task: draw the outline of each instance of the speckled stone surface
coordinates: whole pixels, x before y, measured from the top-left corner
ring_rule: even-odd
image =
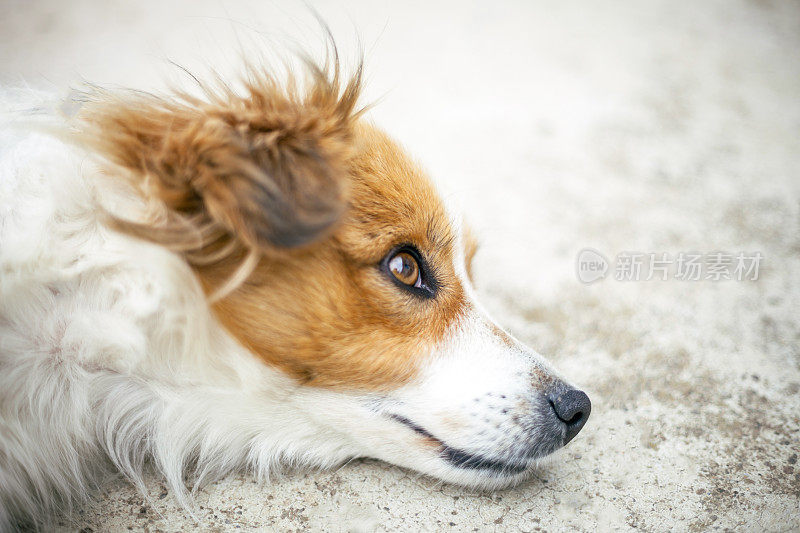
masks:
[[[483,243],[476,259],[477,288],[492,313],[517,336],[546,355],[593,398],[593,413],[583,433],[525,483],[505,491],[478,494],[375,461],[354,461],[333,472],[288,472],[260,486],[245,472],[200,489],[192,514],[176,506],[158,477],[150,478],[148,500],[122,481],[110,481],[101,497],[62,525],[65,531],[275,530],[382,531],[630,530],[664,531],[747,530],[794,531],[800,529],[800,65],[800,3],[763,1],[554,3],[524,2],[503,4],[352,2],[315,3],[349,55],[356,28],[367,51],[368,98],[383,97],[371,116],[412,150],[451,196],[459,199]],[[320,44],[313,20],[302,3],[185,1],[30,2],[4,0],[0,6],[0,81],[61,89],[82,79],[147,88],[159,86],[162,75],[177,76],[167,58],[200,70],[205,63],[233,72],[240,48],[288,42]],[[593,247],[613,259],[619,252],[762,252],[758,281],[602,281],[586,286],[575,278],[575,256],[583,247]]]

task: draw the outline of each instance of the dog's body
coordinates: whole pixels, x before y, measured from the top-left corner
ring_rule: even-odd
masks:
[[[251,79],[242,97],[227,89],[209,92],[206,99],[95,95],[74,118],[32,117],[14,112],[3,126],[0,149],[0,531],[21,524],[38,525],[84,499],[108,472],[119,471],[138,484],[148,460],[163,475],[176,497],[186,503],[185,475],[199,483],[247,467],[262,479],[282,464],[330,466],[356,456],[374,457],[466,485],[496,487],[519,481],[538,459],[563,445],[582,427],[589,412],[588,398],[563,383],[538,356],[500,330],[476,304],[467,273],[473,248],[467,231],[442,203],[424,174],[382,133],[362,121],[354,107],[360,85],[357,76],[342,90],[337,79],[316,70],[305,89],[283,89],[267,77]],[[29,110],[33,106],[16,102],[10,108]]]

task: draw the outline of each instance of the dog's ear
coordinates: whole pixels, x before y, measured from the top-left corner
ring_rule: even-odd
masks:
[[[207,91],[203,99],[182,94],[166,99],[148,95],[102,95],[88,104],[81,113],[81,128],[86,141],[112,163],[124,169],[149,199],[157,198],[166,206],[168,217],[162,217],[161,227],[145,227],[141,223],[125,222],[129,231],[175,248],[196,253],[224,234],[245,247],[263,252],[302,246],[322,237],[336,222],[345,208],[352,132],[359,111],[355,110],[360,89],[361,69],[341,88],[337,67],[332,76],[314,67],[306,84],[289,82],[282,87],[267,75],[251,75],[242,93],[225,86]],[[179,226],[200,232],[200,248],[183,243]],[[182,225],[169,226],[169,219],[180,220]]]

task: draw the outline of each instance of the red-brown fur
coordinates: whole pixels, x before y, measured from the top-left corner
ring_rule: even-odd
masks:
[[[227,87],[207,92],[206,100],[180,95],[166,99],[139,96],[100,98],[83,112],[83,136],[112,163],[126,170],[147,200],[155,201],[160,214],[144,222],[116,221],[123,230],[154,240],[186,255],[209,295],[237,275],[235,288],[214,304],[213,310],[230,332],[261,359],[305,383],[329,387],[380,389],[396,387],[415,375],[418,365],[467,307],[463,287],[453,268],[457,239],[441,201],[425,173],[387,136],[361,119],[356,107],[361,70],[340,89],[338,66],[331,77],[315,67],[305,87],[291,82],[287,91],[266,75],[251,75],[242,97]],[[414,244],[430,266],[438,285],[437,298],[424,300],[399,290],[379,267],[382,258],[399,244]],[[466,236],[468,259],[474,254],[474,238]],[[243,274],[237,266],[254,258]]]

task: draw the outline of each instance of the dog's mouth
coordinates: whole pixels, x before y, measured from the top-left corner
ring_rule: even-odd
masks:
[[[444,461],[457,468],[472,470],[479,470],[499,476],[509,476],[521,473],[528,469],[530,461],[525,459],[513,461],[490,458],[480,454],[474,454],[448,445],[425,429],[405,417],[394,414],[388,414],[389,418],[409,428],[439,447],[439,455]]]

